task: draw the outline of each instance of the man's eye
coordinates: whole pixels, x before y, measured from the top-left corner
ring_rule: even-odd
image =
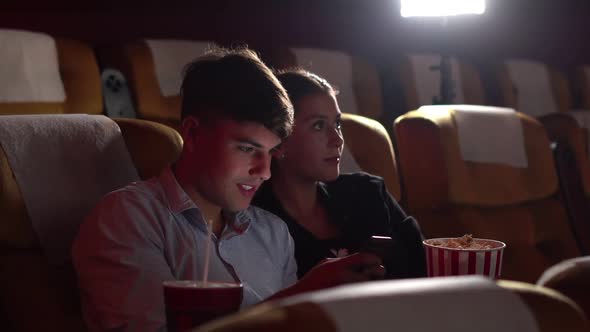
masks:
[[[339,119],[336,121],[335,128],[340,129],[341,129],[341,120]]]
[[[249,153],[253,151],[254,149],[254,148],[247,146],[238,146],[238,149],[243,152]]]

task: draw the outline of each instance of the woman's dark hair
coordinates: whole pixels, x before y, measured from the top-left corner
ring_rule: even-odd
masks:
[[[288,136],[292,130],[293,120],[293,108],[285,90],[272,72],[259,58],[255,52],[246,48],[231,49],[216,48],[187,65],[181,89],[182,107],[181,117],[194,116],[206,121],[221,117],[227,117],[240,122],[255,122],[263,125],[282,139]]]
[[[288,69],[290,70],[280,71],[276,76],[286,90],[290,100],[295,105],[302,98],[309,95],[322,94],[336,95],[339,92],[333,88],[326,80],[317,75],[302,69]]]

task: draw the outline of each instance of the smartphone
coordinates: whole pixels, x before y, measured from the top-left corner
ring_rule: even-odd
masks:
[[[361,248],[360,252],[368,252],[377,255],[383,261],[389,260],[393,253],[393,238],[386,236],[371,236]]]

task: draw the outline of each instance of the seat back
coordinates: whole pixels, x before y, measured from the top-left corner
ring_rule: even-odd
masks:
[[[401,193],[395,157],[392,144],[386,129],[379,122],[359,115],[342,113],[342,125],[343,135],[351,156],[360,169],[366,172],[383,177],[388,190],[397,200],[401,199]],[[342,172],[346,172],[350,169],[343,159],[341,166]]]
[[[38,219],[38,207],[30,206],[31,202],[55,199],[47,195],[62,195],[63,188],[47,189],[45,181],[41,181],[36,188],[25,187],[22,172],[14,166],[14,157],[31,160],[30,154],[37,149],[28,141],[23,143],[19,153],[10,152],[1,140],[2,148],[0,152],[0,267],[0,308],[7,325],[3,327],[12,331],[34,331],[45,330],[68,331],[82,331],[87,330],[82,318],[74,270],[68,261],[55,261],[52,253],[56,243],[39,231],[56,234],[69,234],[76,224],[67,225],[60,218],[47,221],[40,225]],[[111,157],[116,154],[111,141],[104,149],[94,154],[89,164],[96,166],[86,168],[84,173],[77,171],[81,164],[78,157],[90,155],[82,149],[92,149],[101,138],[95,140],[85,140],[66,146],[55,145],[51,152],[59,155],[58,160],[63,162],[61,175],[54,176],[88,184],[63,206],[61,211],[44,210],[53,215],[76,214],[83,216],[73,221],[81,222],[86,211],[80,208],[80,204],[93,205],[89,198],[97,200],[108,191],[117,189],[93,182],[101,178],[100,174],[116,174],[130,167],[137,170],[142,177],[151,176],[176,159],[180,152],[182,143],[180,136],[171,128],[138,120],[119,120],[122,136],[118,126],[100,115],[98,122],[92,122],[95,126],[115,127],[113,141],[118,136],[125,152],[132,156],[126,159],[128,163],[134,162],[136,166],[117,163],[105,165],[104,160],[116,161]],[[51,123],[52,118],[65,119],[63,115],[53,115],[46,121],[31,119],[35,126],[31,129],[55,137],[57,141],[72,142],[66,135],[71,135],[72,131],[65,129],[71,121],[60,121],[58,126],[44,127],[44,122]],[[31,189],[45,194],[40,197],[31,198]],[[51,165],[38,165],[40,172]],[[0,123],[8,119],[0,116]],[[81,175],[89,179],[80,179]]]
[[[339,92],[337,98],[341,111],[347,113],[358,114],[372,119],[379,120],[383,119],[384,113],[381,85],[378,71],[376,66],[361,58],[356,56],[352,56],[343,52],[329,50],[309,48],[290,48],[293,54],[297,65],[319,75],[329,81]]]
[[[114,68],[122,72],[126,78],[133,98],[135,102],[136,113],[138,118],[149,120],[169,125],[179,129],[180,123],[181,103],[180,90],[184,72],[184,67],[189,63],[202,55],[216,44],[206,41],[173,40],[157,39],[131,42],[116,48],[104,49],[100,52],[100,57],[104,67]]]
[[[586,110],[590,110],[590,66],[584,65],[576,68],[574,72],[574,84],[573,89],[575,89],[578,100],[579,106]]]
[[[423,105],[428,105],[435,104],[440,99],[441,73],[440,69],[441,59],[441,55],[435,54],[413,54],[402,56],[397,62],[394,69],[400,79],[407,109],[412,110],[416,109]],[[453,104],[483,104],[484,100],[483,89],[481,79],[475,66],[468,62],[460,60],[456,57],[449,57],[450,72],[454,94]]]
[[[590,255],[563,261],[547,269],[539,279],[537,283],[539,285],[553,289],[562,293],[570,298],[579,305],[586,315],[590,316]]]
[[[46,34],[19,30],[12,30],[0,29],[0,69],[0,115],[13,114],[53,114],[76,113],[99,114],[103,112],[103,107],[98,68],[94,54],[90,47],[80,42],[66,39],[54,38]]]
[[[590,198],[590,111],[570,111],[549,114],[539,117],[539,121],[543,124],[551,140],[554,144],[554,151],[556,166],[559,177],[561,196],[569,212],[571,222],[583,254],[588,255],[590,251]]]
[[[540,62],[530,60],[516,59],[504,61],[504,65],[499,67],[497,73],[499,81],[501,85],[501,92],[504,105],[517,109],[521,112],[534,117],[538,117],[547,114],[567,111],[571,108],[572,102],[567,78],[564,73],[552,67]]]
[[[394,124],[398,150],[398,164],[404,188],[403,196],[409,212],[419,220],[423,232],[427,238],[460,236],[470,233],[476,237],[500,240],[507,244],[504,254],[502,278],[534,282],[545,269],[563,259],[579,256],[580,252],[569,225],[566,211],[558,196],[558,184],[549,141],[542,125],[531,117],[507,109],[489,108],[457,106],[424,107],[398,118]]]
[[[456,278],[428,278],[364,283],[339,287],[327,290],[309,293],[257,308],[209,324],[195,331],[203,332],[240,331],[369,331],[453,331],[457,332],[466,331],[543,331],[538,328],[534,316],[522,300],[510,291],[498,286],[490,280],[473,276]]]
[[[588,317],[573,300],[552,289],[527,283],[504,280],[498,280],[498,285],[515,293],[525,302],[534,315],[540,331],[588,331],[590,324]]]

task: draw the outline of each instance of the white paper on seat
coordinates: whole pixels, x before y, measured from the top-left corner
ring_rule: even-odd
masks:
[[[0,29],[0,102],[63,102],[66,98],[63,83],[59,71],[59,66],[55,40],[47,34],[25,31]]]
[[[339,91],[337,98],[341,111],[347,113],[359,114],[359,112],[353,87],[352,66],[352,61],[350,56],[341,52],[307,48],[293,48],[292,50],[296,57],[298,65],[326,79],[333,87]]]
[[[78,229],[79,225],[104,194],[127,185],[139,178],[117,124],[104,115],[34,115],[4,116],[0,117],[0,143],[6,154],[25,202],[32,224],[51,263],[58,264],[67,262],[70,258],[70,247]]]
[[[520,60],[511,60],[505,62],[509,73],[510,78],[516,90],[517,110],[531,116],[536,117],[559,111],[553,95],[553,91],[546,65],[534,61]]]
[[[503,164],[521,168],[526,168],[528,164],[524,141],[524,136],[521,122],[514,109],[471,105],[437,105],[435,106],[423,106],[419,110],[432,111],[440,110],[445,111],[452,110],[455,123],[457,128],[460,150],[463,160],[473,162]]]
[[[571,111],[563,114],[568,114],[574,118],[577,122],[580,127],[585,129],[587,133],[587,154],[589,159],[590,157],[590,111],[586,110],[573,110]]]
[[[568,271],[573,274],[577,274],[571,272],[578,271],[576,272],[587,271],[584,273],[580,273],[577,275],[586,275],[590,274],[590,256],[584,256],[565,260],[548,268],[541,276],[537,282],[537,284],[542,286],[545,285],[552,280],[560,277],[558,276]],[[590,280],[588,280],[588,284],[590,284]]]
[[[412,66],[416,87],[415,87],[418,94],[418,100],[421,105],[432,105],[434,97],[441,97],[440,93],[441,75],[439,70],[432,70],[431,67],[440,65],[441,57],[440,55],[429,55],[425,54],[421,55],[417,54],[415,55],[410,55],[409,58]],[[455,96],[453,103],[457,104],[464,103],[464,98],[462,81],[459,69],[458,61],[452,56],[450,60],[451,66],[451,73]]]
[[[184,73],[185,66],[197,58],[203,55],[210,49],[216,46],[214,43],[206,41],[172,40],[144,40],[150,49],[153,57],[156,75],[162,95],[166,97],[175,96],[179,95]]]
[[[322,291],[313,292],[283,301],[286,305],[304,302],[317,303],[330,316],[337,326],[337,330],[341,332],[371,331],[375,332],[398,331],[422,331],[485,332],[535,332],[539,331],[535,318],[525,303],[515,293],[497,286],[494,282],[479,276],[464,276],[460,277],[427,278],[373,282],[343,286]]]

